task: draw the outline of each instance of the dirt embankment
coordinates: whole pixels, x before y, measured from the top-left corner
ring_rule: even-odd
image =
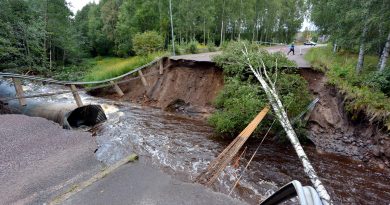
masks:
[[[164,59],[164,71],[162,75],[159,74],[159,65],[153,66],[142,71],[145,76],[148,86],[144,86],[139,78],[119,85],[125,95],[119,98],[114,89],[110,88],[95,90],[91,94],[121,101],[128,101],[150,106],[161,108],[168,111],[178,112],[189,116],[204,117],[208,116],[214,109],[212,104],[218,93],[223,87],[223,76],[222,69],[217,67],[214,63],[206,62],[195,62],[180,60],[172,60]],[[132,75],[126,79],[135,78]]]
[[[302,69],[301,74],[308,82],[311,92],[319,98],[319,102],[311,114],[308,124],[308,128],[310,133],[309,137],[314,143],[319,150],[351,156],[357,159],[384,167],[386,166],[390,168],[390,137],[385,131],[381,130],[381,126],[375,123],[371,123],[363,116],[359,116],[360,120],[351,120],[352,118],[344,108],[344,97],[339,93],[335,87],[327,84],[327,80],[324,74],[310,69]]]

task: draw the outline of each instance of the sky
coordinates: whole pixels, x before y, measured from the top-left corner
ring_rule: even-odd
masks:
[[[98,0],[66,0],[67,2],[71,4],[70,8],[74,14],[78,13],[76,12],[82,9],[85,5],[91,2],[99,3],[98,2],[100,1]]]

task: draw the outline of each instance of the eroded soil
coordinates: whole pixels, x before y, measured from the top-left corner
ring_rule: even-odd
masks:
[[[375,123],[371,123],[361,115],[359,120],[354,121],[348,112],[344,108],[344,99],[334,86],[327,84],[327,80],[324,74],[310,69],[303,69],[299,72],[308,82],[310,91],[320,99],[310,116],[308,123],[308,129],[310,132],[309,138],[314,142],[318,150],[340,154],[349,156],[380,167],[381,168],[390,167],[389,159],[390,157],[390,139],[387,133],[381,129],[380,125]]]

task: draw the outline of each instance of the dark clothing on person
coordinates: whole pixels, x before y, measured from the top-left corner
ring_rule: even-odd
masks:
[[[295,54],[295,47],[293,43],[290,47],[290,49],[288,53],[286,54],[289,55],[291,51],[293,54],[294,56]]]

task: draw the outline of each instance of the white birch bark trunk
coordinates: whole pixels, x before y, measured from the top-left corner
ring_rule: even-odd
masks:
[[[175,56],[176,55],[175,50],[175,40],[173,28],[173,22],[172,5],[171,0],[169,2],[170,15],[171,31],[172,38],[172,42],[173,56]]]
[[[359,73],[362,71],[364,62],[365,48],[365,40],[367,33],[368,29],[367,25],[365,25],[362,33],[360,45],[359,52],[358,60],[356,68],[356,72]]]
[[[305,173],[310,179],[314,187],[318,193],[324,205],[334,204],[333,203],[330,198],[330,196],[317,175],[307,156],[304,151],[292,126],[285,111],[284,107],[280,100],[274,85],[271,81],[267,74],[266,68],[264,66],[264,73],[260,70],[255,70],[251,64],[247,54],[246,56],[248,65],[260,83],[267,96],[268,99],[280,123],[284,129],[297,154],[303,165]],[[262,76],[265,75],[266,79]],[[244,53],[245,56],[245,50]]]
[[[390,32],[389,32],[385,46],[382,53],[381,58],[379,62],[379,72],[383,72],[383,70],[384,70],[389,56],[390,46]]]
[[[224,23],[224,14],[225,4],[225,0],[223,2],[222,9],[221,24],[221,35],[220,42],[220,46],[222,46],[223,42],[223,37]]]

